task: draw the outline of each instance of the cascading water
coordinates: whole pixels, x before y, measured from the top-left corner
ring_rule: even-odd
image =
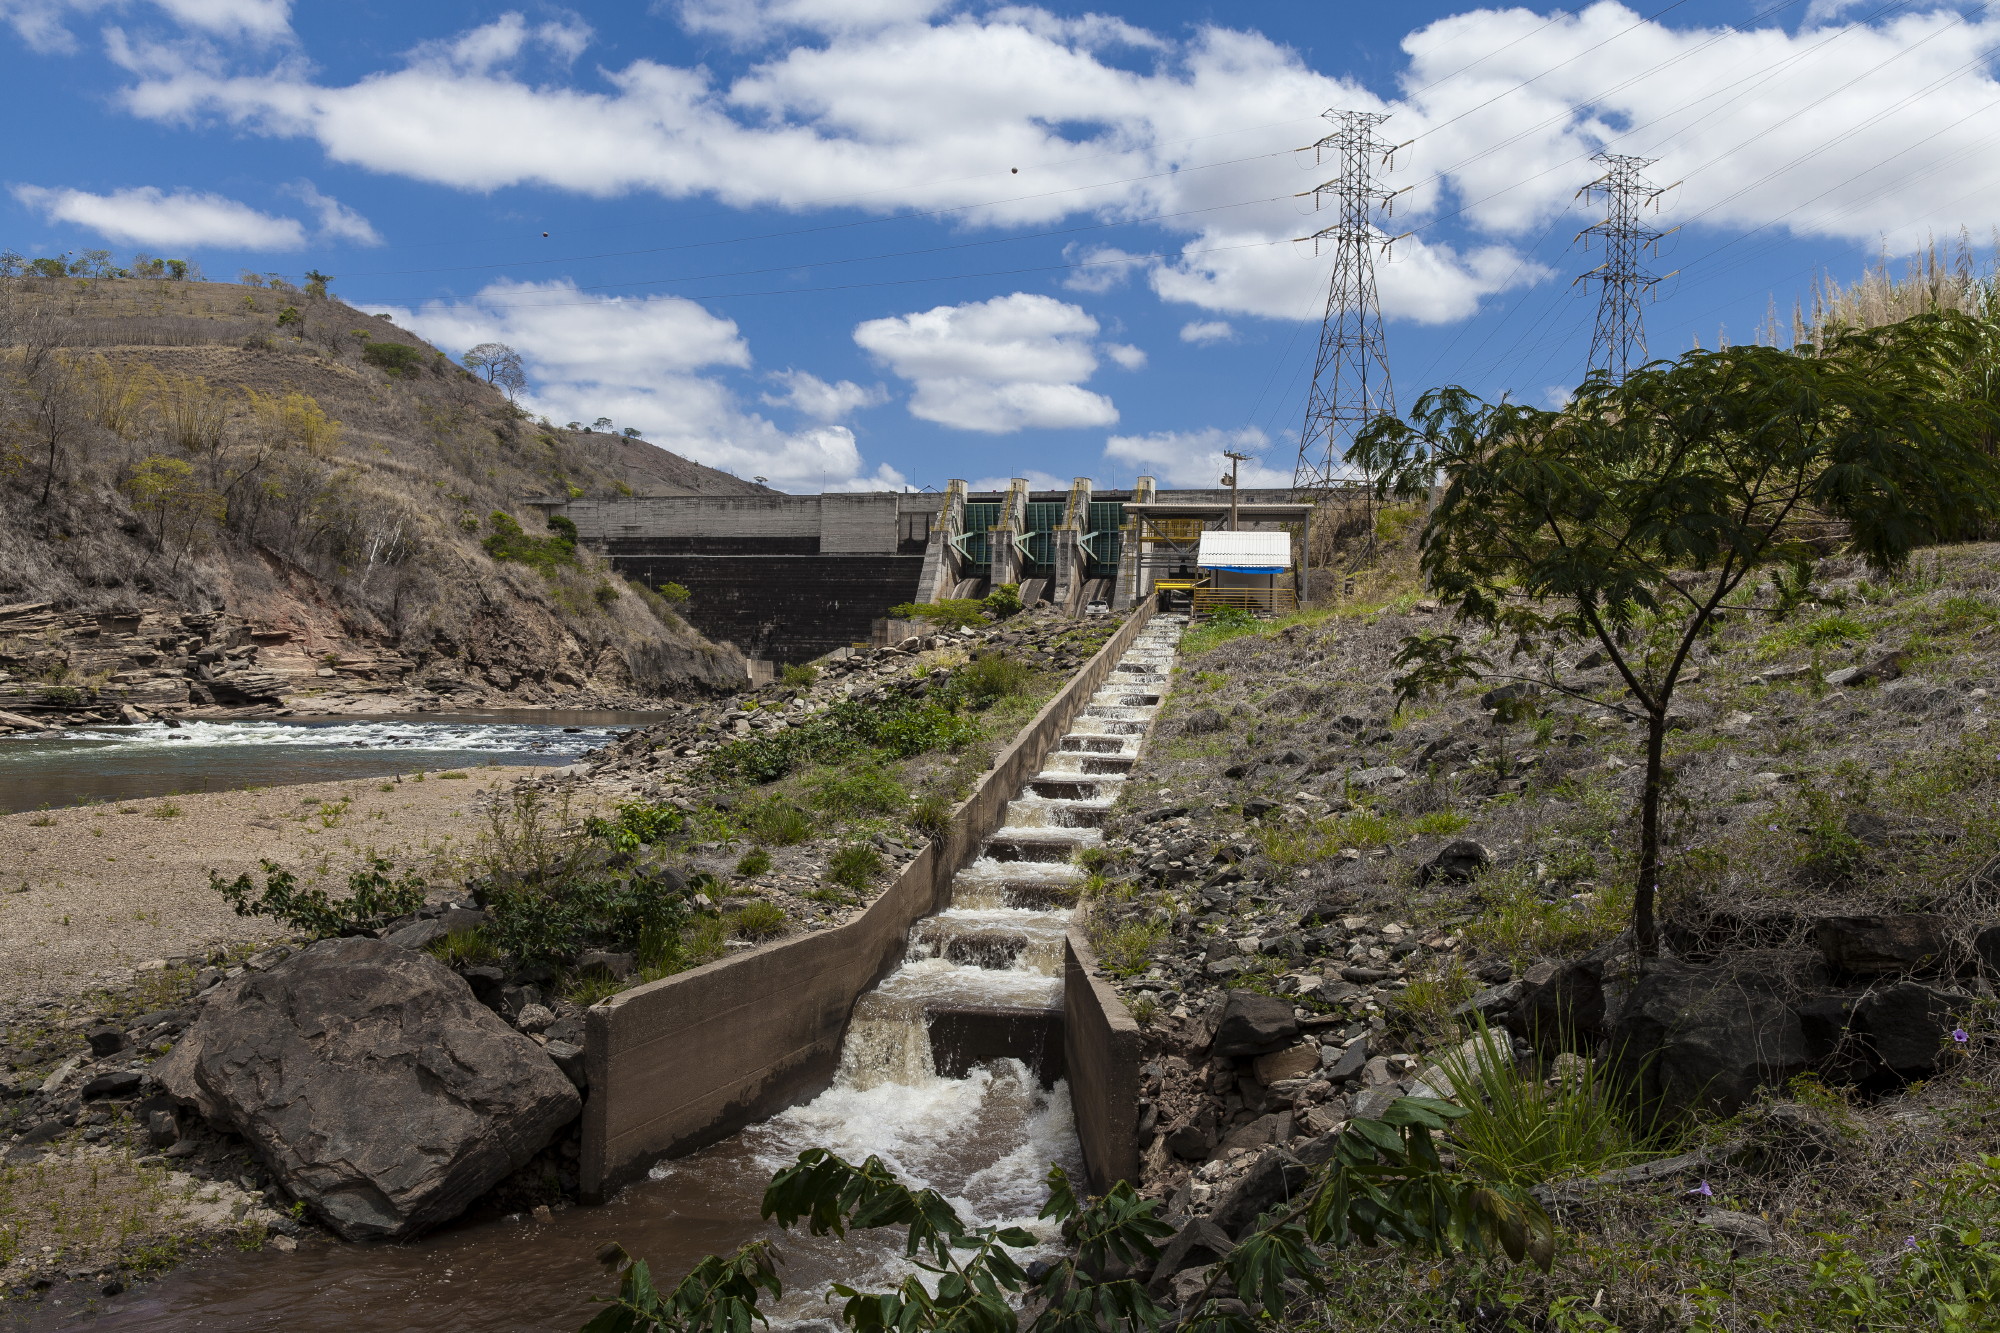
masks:
[[[561,1212],[547,1223],[489,1223],[456,1228],[409,1246],[329,1249],[276,1260],[244,1256],[178,1275],[111,1304],[98,1328],[269,1330],[273,1333],[416,1333],[457,1326],[496,1330],[572,1330],[580,1325],[607,1284],[589,1257],[608,1239],[649,1260],[657,1280],[672,1281],[701,1258],[768,1232],[756,1215],[768,1176],[809,1147],[823,1147],[855,1162],[877,1155],[907,1183],[939,1189],[969,1219],[1048,1233],[1035,1219],[1051,1161],[1080,1176],[1081,1160],[1066,1087],[1019,1058],[996,1059],[953,1075],[939,1070],[933,1029],[954,1014],[1049,1023],[1062,1007],[1063,944],[1084,875],[1074,855],[1094,845],[1160,703],[1184,620],[1158,616],[1142,633],[1007,811],[1005,821],[954,879],[950,907],[916,924],[902,965],[856,1003],[833,1085],[819,1096],[689,1157],[666,1162],[604,1207]],[[843,1239],[782,1236],[787,1297],[769,1312],[778,1327],[834,1326],[819,1298],[831,1280],[878,1290],[908,1273],[897,1234],[861,1233]]]

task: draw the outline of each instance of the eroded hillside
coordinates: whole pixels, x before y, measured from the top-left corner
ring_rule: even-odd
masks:
[[[417,337],[311,289],[137,279],[15,278],[0,281],[0,342],[7,346],[0,395],[0,594],[3,707],[35,709],[128,701],[147,707],[295,700],[380,705],[388,694],[518,703],[733,687],[745,674],[737,653],[705,641],[652,592],[627,584],[520,504],[524,497],[630,493],[750,493],[764,489],[622,436],[550,428]]]

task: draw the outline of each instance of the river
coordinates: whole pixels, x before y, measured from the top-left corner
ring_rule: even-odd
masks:
[[[381,718],[302,717],[273,721],[151,723],[134,726],[87,726],[57,733],[0,738],[0,813],[167,796],[191,792],[373,777],[471,764],[571,764],[628,728],[659,720],[646,713],[520,709],[407,715]]]

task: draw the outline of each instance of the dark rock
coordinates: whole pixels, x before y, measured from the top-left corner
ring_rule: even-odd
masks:
[[[1529,968],[1518,981],[1519,997],[1507,1018],[1506,1026],[1547,1053],[1560,1049],[1579,1050],[1594,1045],[1603,1033],[1606,1009],[1600,970],[1587,963],[1544,961]]]
[[[250,971],[268,971],[290,956],[293,951],[289,946],[277,945],[254,953],[244,960],[243,966]]]
[[[490,1009],[499,1010],[503,1004],[503,993],[506,988],[506,973],[498,966],[476,966],[466,968],[460,974],[479,1003]]]
[[[1829,994],[1809,997],[1794,1004],[1806,1043],[1808,1059],[1816,1065],[1823,1065],[1835,1056],[1848,1034],[1855,998],[1847,995]]]
[[[154,1073],[173,1096],[250,1141],[285,1188],[348,1240],[408,1237],[454,1217],[473,1199],[529,1160],[582,1106],[575,1087],[538,1047],[477,1002],[468,986],[435,959],[373,939],[323,940],[268,973],[245,975],[222,1004],[211,1004]]]
[[[1417,875],[1418,885],[1426,885],[1435,881],[1451,883],[1467,883],[1492,864],[1492,855],[1486,847],[1474,840],[1460,839],[1449,843],[1419,869]]]
[[[1368,1042],[1364,1038],[1357,1040],[1344,1051],[1340,1052],[1325,1068],[1325,1077],[1332,1082],[1346,1081],[1359,1076],[1369,1056]],[[1330,1052],[1333,1048],[1325,1048]]]
[[[1171,1131],[1166,1137],[1166,1146],[1175,1157],[1187,1161],[1205,1161],[1210,1155],[1214,1141],[1209,1132],[1199,1125],[1190,1124]]]
[[[559,1039],[552,1039],[542,1048],[544,1053],[580,1091],[587,1089],[587,1080],[584,1048],[570,1041]]]
[[[1491,689],[1480,696],[1478,705],[1482,709],[1506,709],[1519,706],[1532,700],[1539,696],[1540,688],[1535,682],[1518,681]]]
[[[1237,1150],[1284,1143],[1292,1137],[1293,1116],[1288,1110],[1258,1117],[1223,1136],[1216,1148],[1216,1154],[1221,1155]]]
[[[67,1128],[60,1119],[50,1118],[33,1125],[20,1136],[19,1145],[38,1145],[52,1141],[60,1136]]]
[[[1697,969],[1667,960],[1655,964],[1633,987],[1610,1038],[1615,1070],[1647,1113],[1674,1118],[1703,1105],[1725,1116],[1740,1110],[1761,1087],[1779,1084],[1811,1067],[1810,1052],[1797,1014],[1775,991],[1772,979],[1722,968]]]
[[[1852,1025],[1866,1052],[1883,1071],[1905,1080],[1928,1078],[1935,1072],[1938,1054],[1952,1029],[1954,1013],[1967,1001],[1907,980],[1867,994],[1854,1005]]]
[[[1401,1088],[1393,1083],[1364,1089],[1352,1097],[1349,1104],[1350,1119],[1378,1119],[1398,1099],[1404,1095]]]
[[[1512,981],[1501,985],[1489,987],[1476,993],[1464,1004],[1454,1010],[1454,1016],[1468,1018],[1475,1013],[1485,1016],[1489,1021],[1504,1020],[1520,1000],[1524,987],[1521,981]]]
[[[1226,1233],[1240,1239],[1263,1214],[1288,1202],[1309,1182],[1310,1171],[1290,1153],[1279,1146],[1264,1150],[1247,1172],[1218,1196],[1211,1210],[1209,1220]]]
[[[1154,824],[1189,814],[1190,807],[1183,805],[1170,805],[1148,812],[1140,817],[1140,824]]]
[[[80,1094],[85,1101],[132,1096],[138,1092],[145,1076],[140,1070],[124,1070],[103,1074],[89,1080],[82,1087]]]
[[[1213,708],[1205,708],[1192,711],[1180,720],[1177,730],[1184,735],[1204,735],[1221,733],[1228,728],[1228,721],[1221,712]]]
[[[1300,1027],[1290,1004],[1277,998],[1248,991],[1233,990],[1226,993],[1211,1034],[1210,1049],[1212,1056],[1225,1057],[1263,1054],[1282,1047],[1298,1035]]]
[[[448,934],[469,933],[483,928],[488,924],[489,916],[483,909],[461,908],[449,908],[437,919]]]
[[[1279,808],[1279,803],[1265,798],[1250,798],[1242,803],[1242,811],[1245,819],[1258,820]]]
[[[577,972],[597,970],[616,980],[622,981],[631,977],[637,970],[636,958],[631,954],[597,951],[589,951],[579,955],[575,965]]]
[[[149,1143],[157,1150],[173,1146],[180,1139],[180,1130],[177,1118],[168,1110],[155,1110],[148,1114],[145,1120],[145,1127]]]
[[[126,1033],[118,1027],[106,1025],[90,1028],[85,1034],[93,1057],[101,1059],[117,1053],[128,1046],[129,1040]]]
[[[416,921],[391,932],[384,937],[386,942],[397,947],[412,950],[420,950],[448,936],[449,932],[440,919],[428,919]]]
[[[1360,985],[1376,984],[1389,979],[1396,974],[1389,969],[1355,966],[1349,966],[1340,968],[1340,976],[1348,982]]]
[[[1991,973],[2000,973],[2000,925],[1986,927],[1975,936],[1973,943],[1974,952],[1985,969]]]
[[[1156,1294],[1165,1290],[1168,1281],[1178,1272],[1216,1262],[1235,1249],[1235,1243],[1223,1229],[1207,1217],[1192,1219],[1164,1245],[1153,1270],[1149,1285]]]
[[[1837,972],[1860,976],[1936,972],[1949,947],[1949,924],[1943,916],[1923,914],[1899,914],[1870,916],[1826,917],[1815,922],[1816,939],[1827,964]]]

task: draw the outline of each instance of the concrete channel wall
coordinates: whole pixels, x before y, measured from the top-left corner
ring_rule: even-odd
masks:
[[[1035,772],[1145,626],[1154,609],[1149,599],[1021,732],[953,815],[947,836],[923,851],[861,915],[837,928],[776,941],[614,996],[588,1010],[586,1034],[587,1092],[580,1163],[581,1191],[587,1200],[602,1200],[661,1158],[686,1154],[814,1095],[830,1084],[853,1005],[903,958],[910,926],[948,903],[952,879],[1000,824],[1008,804]],[[1072,1080],[1079,1066],[1066,1060]]]
[[[1072,929],[1066,934],[1063,1051],[1076,1125],[1091,1189],[1101,1192],[1120,1179],[1138,1183],[1141,1163],[1137,1131],[1137,1113],[1142,1047],[1140,1028],[1111,986],[1095,976],[1095,957],[1080,930]]]

